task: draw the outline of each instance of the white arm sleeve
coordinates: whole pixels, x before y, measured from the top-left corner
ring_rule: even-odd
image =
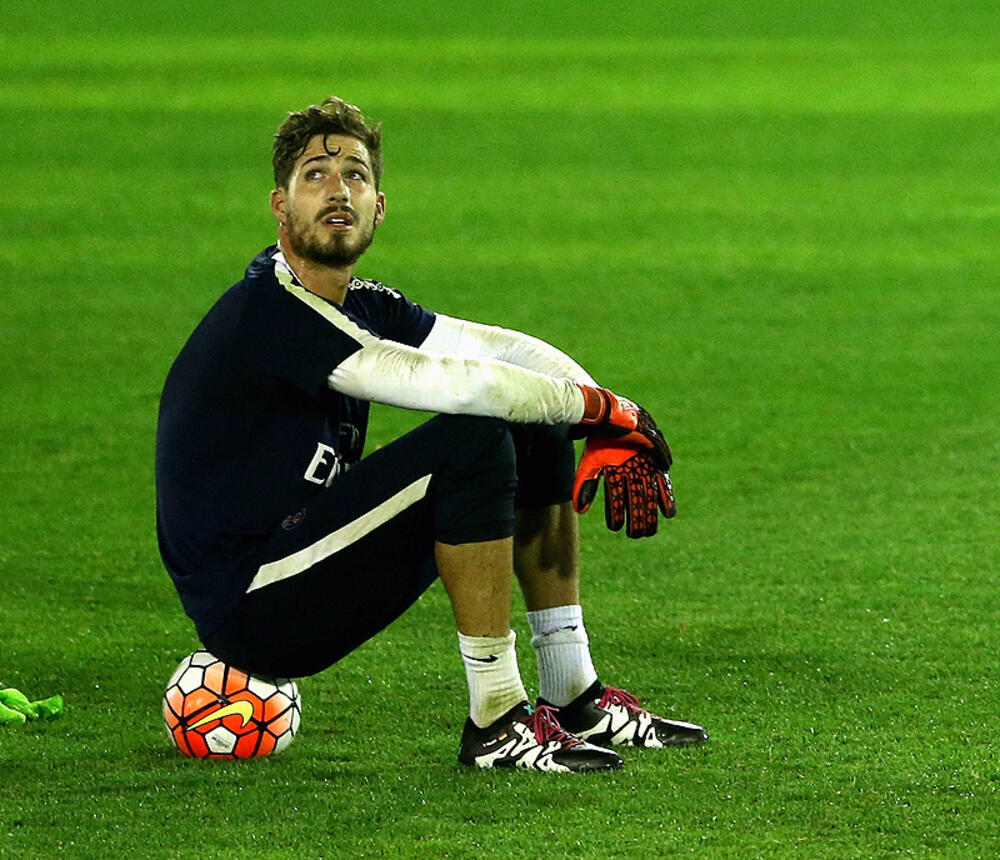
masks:
[[[340,363],[328,377],[330,388],[352,397],[407,408],[443,413],[498,417],[515,423],[574,424],[582,420],[584,405],[583,394],[571,379],[555,377],[493,359],[446,355],[414,348],[369,335],[362,340],[362,348]]]
[[[516,331],[453,318],[437,313],[433,327],[421,345],[423,350],[470,358],[490,358],[558,378],[569,379],[577,383],[595,386],[596,382],[578,363],[557,348],[535,337]]]

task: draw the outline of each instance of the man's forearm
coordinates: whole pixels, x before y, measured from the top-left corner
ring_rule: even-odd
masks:
[[[579,386],[569,378],[559,378],[491,358],[463,357],[419,350],[390,341],[374,340],[340,363],[329,376],[329,386],[335,390],[359,399],[432,412],[478,415],[501,418],[515,423],[576,424],[582,420],[585,400]]]
[[[432,329],[421,346],[422,350],[472,358],[491,358],[553,377],[569,379],[580,384],[597,385],[592,377],[575,361],[559,349],[544,341],[518,331],[452,318],[438,313]]]

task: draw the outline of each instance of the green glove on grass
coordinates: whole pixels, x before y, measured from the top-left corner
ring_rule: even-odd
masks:
[[[14,710],[1,703],[0,704],[0,725],[18,723],[23,723],[27,720],[25,714]]]
[[[63,698],[58,695],[32,702],[19,690],[12,688],[0,689],[0,724],[17,723],[23,723],[28,719],[48,718],[58,715],[63,709]]]

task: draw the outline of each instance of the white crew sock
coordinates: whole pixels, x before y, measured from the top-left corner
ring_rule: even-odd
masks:
[[[471,637],[458,633],[460,650],[465,666],[470,698],[470,717],[478,727],[485,728],[516,705],[528,699],[518,669],[515,647],[516,634],[512,629],[506,637]]]
[[[569,605],[526,612],[533,635],[531,643],[535,650],[538,664],[540,687],[539,694],[541,698],[554,705],[561,707],[567,705],[592,685],[598,677],[591,658],[589,640],[583,622],[581,605]]]

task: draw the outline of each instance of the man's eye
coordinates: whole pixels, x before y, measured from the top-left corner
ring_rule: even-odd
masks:
[[[322,171],[315,169],[306,171],[305,178],[310,180],[317,179],[322,177]]]

